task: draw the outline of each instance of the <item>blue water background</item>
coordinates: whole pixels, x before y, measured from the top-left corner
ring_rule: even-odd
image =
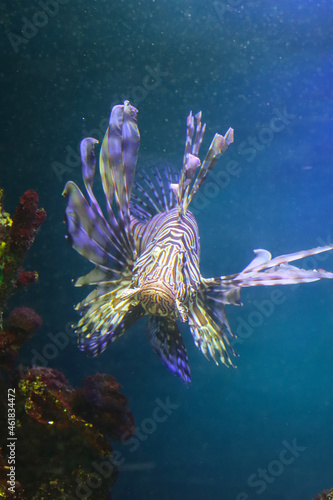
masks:
[[[26,267],[39,270],[39,284],[13,298],[10,305],[32,305],[44,318],[44,328],[24,349],[24,362],[29,365],[51,342],[49,334],[63,333],[66,324],[78,318],[72,307],[86,292],[72,287],[70,280],[92,268],[65,243],[62,220],[66,202],[60,197],[65,182],[70,179],[82,186],[81,174],[75,158],[66,158],[68,151],[75,151],[84,135],[100,135],[100,124],[107,118],[112,104],[127,97],[138,107],[141,136],[140,167],[147,161],[172,162],[181,167],[187,114],[201,109],[208,128],[201,153],[202,159],[215,132],[224,133],[230,125],[235,129],[235,141],[215,170],[223,171],[232,160],[238,171],[217,188],[214,182],[205,191],[196,215],[201,233],[201,272],[206,277],[238,272],[250,262],[254,248],[267,248],[274,256],[333,242],[333,94],[333,3],[321,0],[204,2],[196,0],[87,1],[70,0],[26,43],[19,44],[16,54],[7,34],[20,34],[26,19],[31,20],[40,7],[37,3],[0,1],[2,33],[1,101],[0,182],[6,193],[6,210],[13,211],[20,195],[28,188],[36,189],[49,216],[26,261]],[[96,359],[87,359],[72,340],[65,349],[59,349],[48,365],[63,371],[73,385],[79,385],[83,377],[100,371],[113,374],[121,384],[138,427],[148,429],[157,401],[169,401],[175,406],[165,422],[157,424],[152,433],[143,433],[136,450],[115,442],[123,460],[123,469],[113,491],[114,500],[182,500],[310,500],[317,492],[333,486],[333,389],[333,285],[329,281],[279,289],[284,301],[260,319],[259,308],[271,298],[272,288],[249,289],[242,292],[243,308],[227,308],[232,330],[256,317],[258,323],[236,346],[239,357],[236,371],[207,361],[195,347],[186,324],[182,328],[192,370],[192,386],[186,387],[168,372],[146,342],[143,320]],[[280,465],[281,452],[294,441],[301,449],[290,465]],[[256,482],[260,468],[272,471],[262,489],[249,483],[250,476]],[[279,112],[287,116],[283,128],[277,132],[271,121]],[[317,266],[333,270],[333,256],[326,255]],[[155,86],[147,76],[156,66],[162,75]],[[149,82],[153,89],[146,91],[143,84]]]

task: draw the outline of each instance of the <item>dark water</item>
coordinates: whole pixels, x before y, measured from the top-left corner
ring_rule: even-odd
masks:
[[[235,142],[216,172],[230,161],[236,162],[238,175],[224,176],[218,189],[214,183],[204,191],[196,207],[202,246],[202,274],[208,277],[240,271],[251,261],[253,248],[266,248],[276,255],[333,242],[333,92],[333,3],[329,0],[258,1],[157,1],[58,0],[55,16],[38,17],[39,2],[1,0],[0,4],[1,24],[1,184],[6,192],[6,209],[12,211],[21,193],[28,188],[36,189],[49,216],[26,263],[39,271],[40,281],[31,291],[16,298],[16,302],[33,306],[44,316],[44,329],[25,349],[25,363],[32,363],[50,341],[46,334],[58,332],[77,317],[72,307],[85,293],[72,288],[70,279],[89,269],[89,265],[65,244],[62,220],[65,205],[60,193],[69,178],[81,184],[80,167],[73,153],[84,135],[100,136],[112,104],[128,98],[139,108],[139,125],[142,137],[140,163],[153,157],[181,164],[187,113],[202,109],[207,126],[204,150],[215,132],[224,133],[230,125],[235,129]],[[112,374],[121,382],[139,429],[138,440],[127,445],[114,444],[123,456],[123,470],[113,491],[114,500],[156,499],[263,500],[310,500],[317,492],[333,486],[332,416],[333,412],[332,282],[321,282],[282,289],[283,303],[273,305],[270,288],[243,292],[244,307],[228,310],[232,328],[243,336],[235,347],[240,354],[237,371],[207,361],[195,347],[187,329],[183,328],[194,381],[189,389],[167,371],[146,343],[143,322],[133,328],[98,359],[89,360],[72,344],[60,351],[48,365],[62,370],[73,384],[80,384],[83,377],[98,371]],[[158,401],[172,404],[167,420],[156,424],[152,418]],[[326,255],[319,267],[333,269],[333,257]],[[25,20],[39,25],[28,29]],[[25,35],[23,41],[8,34]]]

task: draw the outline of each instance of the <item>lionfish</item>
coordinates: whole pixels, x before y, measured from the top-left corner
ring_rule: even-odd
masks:
[[[98,141],[93,138],[84,138],[80,145],[82,173],[88,200],[74,182],[68,181],[63,193],[67,199],[66,218],[69,240],[75,250],[95,265],[93,270],[75,281],[75,286],[92,285],[94,289],[76,308],[82,316],[74,327],[78,334],[79,349],[93,356],[102,353],[110,343],[118,338],[141,317],[148,315],[147,334],[150,344],[168,368],[186,383],[192,381],[186,349],[176,321],[187,322],[195,343],[206,357],[211,357],[215,362],[234,367],[232,356],[236,357],[231,341],[234,336],[228,322],[224,305],[240,305],[240,288],[262,285],[282,285],[316,281],[323,278],[333,278],[333,273],[322,270],[304,270],[289,263],[299,259],[333,249],[333,244],[271,258],[271,253],[263,249],[254,250],[254,259],[240,273],[203,279],[200,272],[200,243],[197,222],[188,207],[219,158],[233,141],[233,129],[229,128],[224,136],[215,134],[204,161],[200,162],[199,153],[206,127],[202,122],[202,113],[189,113],[182,170],[177,176],[170,168],[152,168],[135,177],[140,138],[137,122],[137,110],[126,100],[123,105],[113,107],[99,154],[99,168],[106,204],[106,217],[93,192],[93,185],[96,162],[94,149]]]

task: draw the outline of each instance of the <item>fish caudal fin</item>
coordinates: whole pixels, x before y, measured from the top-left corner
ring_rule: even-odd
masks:
[[[159,356],[163,362],[173,374],[181,378],[186,383],[191,383],[191,376],[186,349],[180,332],[174,320],[165,317],[150,315],[147,326],[147,336],[150,343],[154,350]]]

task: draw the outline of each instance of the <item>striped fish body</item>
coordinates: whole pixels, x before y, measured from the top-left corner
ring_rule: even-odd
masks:
[[[102,143],[99,158],[99,169],[106,202],[105,216],[93,192],[96,163],[95,152],[96,139],[85,138],[81,144],[82,173],[87,195],[83,194],[74,182],[67,182],[63,195],[67,198],[66,218],[69,241],[74,249],[94,264],[94,270],[74,281],[76,286],[93,286],[93,291],[75,307],[82,316],[75,327],[78,334],[79,348],[94,357],[105,350],[108,344],[116,339],[143,316],[148,315],[147,330],[148,340],[165,365],[185,382],[190,382],[191,378],[186,348],[178,327],[178,321],[187,322],[195,344],[206,357],[229,366],[234,366],[232,358],[236,356],[231,344],[233,335],[225,313],[225,305],[240,305],[240,292],[242,287],[310,282],[325,278],[333,278],[333,273],[322,270],[307,270],[291,265],[292,261],[333,249],[333,244],[272,258],[268,250],[256,249],[254,258],[244,270],[236,274],[205,279],[201,276],[199,264],[200,256],[199,231],[195,218],[188,207],[219,158],[233,141],[233,130],[229,129],[224,136],[215,134],[204,161],[200,162],[199,153],[206,126],[201,121],[201,112],[194,116],[188,115],[183,166],[178,175],[170,167],[154,168],[135,174],[140,141],[136,109],[126,101],[123,105],[115,106],[112,110],[108,128]]]
[[[139,256],[135,263],[133,270],[133,287],[139,289],[138,297],[147,314],[170,317],[187,321],[188,302],[198,290],[201,284],[201,277],[199,271],[199,255],[200,249],[198,227],[194,217],[189,211],[179,219],[178,209],[174,208],[169,211],[155,216],[144,226],[137,244]],[[133,222],[135,235],[135,228],[141,223]]]

